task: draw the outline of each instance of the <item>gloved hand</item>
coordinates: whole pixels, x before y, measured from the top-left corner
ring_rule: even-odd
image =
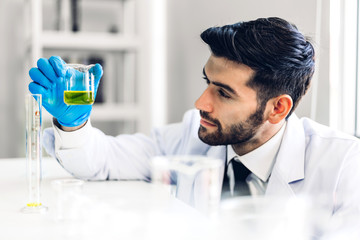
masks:
[[[29,75],[33,81],[29,85],[29,91],[34,94],[42,94],[42,102],[45,109],[63,126],[72,127],[78,126],[85,122],[89,117],[92,109],[92,105],[66,105],[63,100],[64,90],[66,90],[66,79],[70,73],[66,71],[65,63],[59,56],[53,56],[48,59],[40,58],[37,63],[37,68],[30,68]],[[96,94],[100,80],[103,74],[102,68],[100,64],[97,64],[88,71],[94,73],[94,93],[96,98]]]

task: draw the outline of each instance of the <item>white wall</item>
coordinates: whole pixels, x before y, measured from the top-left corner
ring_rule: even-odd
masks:
[[[27,79],[24,72],[25,46],[25,39],[23,35],[24,31],[23,6],[24,1],[20,0],[0,0],[0,75],[0,137],[0,158],[7,157],[12,157],[25,156],[25,116],[24,97]]]
[[[175,122],[181,120],[183,113],[188,109],[193,107],[195,101],[200,95],[205,88],[205,84],[202,78],[202,69],[205,64],[210,53],[206,44],[202,42],[199,36],[201,32],[209,27],[217,25],[231,24],[240,21],[252,20],[261,17],[277,16],[285,19],[297,25],[300,31],[311,38],[317,51],[317,60],[319,60],[321,47],[321,55],[325,55],[323,62],[318,61],[321,65],[322,70],[321,74],[316,73],[313,81],[313,85],[311,89],[300,104],[296,112],[298,116],[306,116],[311,117],[325,124],[328,124],[328,65],[327,61],[328,25],[327,18],[329,10],[325,3],[317,10],[317,3],[323,2],[320,0],[305,0],[301,1],[295,0],[203,0],[168,0],[167,4],[168,52],[167,56],[169,87],[168,97],[169,101],[168,108],[168,118],[169,122]],[[323,104],[317,110],[315,115],[311,116],[311,104],[313,87],[316,87],[319,75],[324,76],[320,82],[319,89],[322,89],[322,95],[318,96],[318,104]],[[316,23],[322,18],[326,20],[321,22],[323,38],[319,47],[320,39],[316,34],[317,27]],[[318,11],[323,8],[325,11]],[[319,69],[316,70],[320,73]]]
[[[312,118],[327,125],[329,120],[328,65],[328,6],[325,0],[220,0],[167,0],[167,38],[168,118],[169,123],[180,121],[185,111],[193,107],[195,101],[206,87],[202,77],[202,69],[209,55],[208,47],[200,40],[200,33],[207,28],[216,25],[221,25],[254,19],[260,17],[278,16],[286,19],[296,24],[301,31],[315,40],[316,26],[318,15],[317,3],[322,3],[321,30],[321,39],[317,38],[318,43],[314,43],[317,50],[317,59],[320,64],[313,82],[318,84],[319,93],[317,97],[317,108]],[[25,156],[24,142],[25,138],[24,121],[24,95],[27,89],[28,76],[27,71],[24,67],[25,63],[25,46],[23,8],[25,0],[0,0],[0,71],[1,75],[0,86],[0,158],[9,157],[21,157]],[[311,116],[312,89],[298,107],[297,114],[301,116]]]

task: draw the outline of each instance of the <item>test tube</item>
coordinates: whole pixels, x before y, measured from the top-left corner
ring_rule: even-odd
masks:
[[[42,116],[42,99],[41,94],[28,94],[25,99],[26,111],[26,160],[27,170],[26,168],[28,191],[28,201],[26,205],[22,210],[22,212],[27,213],[42,213],[47,211],[47,207],[43,206],[40,200],[41,194],[41,157],[42,153],[41,142]]]

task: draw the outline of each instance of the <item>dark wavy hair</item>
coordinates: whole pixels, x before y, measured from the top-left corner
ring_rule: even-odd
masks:
[[[293,101],[293,107],[287,117],[289,117],[298,104],[301,98],[308,90],[314,71],[315,62],[314,57],[314,48],[304,35],[299,32],[296,26],[280,18],[274,17],[269,18],[261,18],[251,21],[222,26],[223,27],[212,27],[201,33],[201,37],[204,42],[208,44],[213,54],[218,57],[222,57],[235,62],[247,65],[255,71],[254,76],[248,81],[247,85],[256,91],[259,104],[264,109],[268,100],[282,94],[287,94],[291,96]]]

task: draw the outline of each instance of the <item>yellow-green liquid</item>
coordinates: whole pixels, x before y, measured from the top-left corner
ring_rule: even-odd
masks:
[[[89,105],[94,103],[94,99],[93,92],[89,91],[64,91],[64,102],[68,105]]]

